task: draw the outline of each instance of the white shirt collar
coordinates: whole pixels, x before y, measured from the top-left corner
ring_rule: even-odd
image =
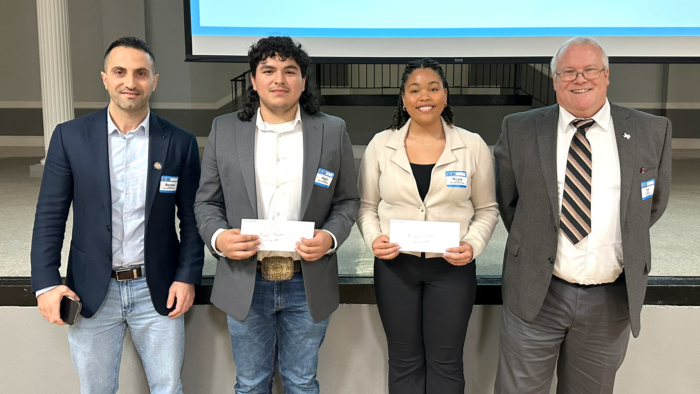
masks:
[[[136,134],[142,129],[147,137],[149,136],[150,126],[150,114],[151,112],[149,108],[147,115],[144,119],[135,130]],[[109,106],[107,109],[107,117],[108,135],[119,131],[116,125],[112,119],[109,110]]]
[[[301,122],[300,109],[300,105],[298,103],[294,121],[278,124],[270,124],[264,121],[261,115],[260,107],[258,107],[257,112],[256,126],[258,130],[265,131],[284,132],[288,132],[293,130],[296,128],[297,124]]]
[[[610,122],[610,105],[607,97],[604,105],[596,114],[591,117],[596,123],[599,127],[606,131],[608,130]],[[574,130],[567,128],[576,117],[569,112],[560,105],[559,108],[559,129],[565,132],[569,130]]]

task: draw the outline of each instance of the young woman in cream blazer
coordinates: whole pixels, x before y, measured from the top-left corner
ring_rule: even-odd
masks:
[[[448,102],[448,86],[441,66],[429,58],[408,63],[403,75],[399,101],[391,128],[377,134],[366,148],[361,165],[359,184],[361,204],[357,222],[364,239],[375,255],[375,289],[379,311],[387,338],[389,353],[389,392],[393,394],[437,394],[464,393],[463,348],[469,319],[475,299],[476,287],[475,258],[481,253],[490,239],[498,219],[492,154],[480,136],[452,125],[453,114]],[[451,254],[400,252],[400,246],[389,242],[390,230],[389,222],[394,219],[453,222],[460,222],[460,244],[446,250]],[[446,171],[464,171],[467,176],[466,187],[448,187]]]

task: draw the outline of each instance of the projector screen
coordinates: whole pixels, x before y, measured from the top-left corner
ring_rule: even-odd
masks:
[[[619,61],[700,62],[700,0],[588,0],[584,2],[563,2],[559,0],[478,0],[358,0],[348,1],[328,0],[266,1],[236,0],[184,0],[188,60],[221,61],[246,61],[247,48],[259,38],[271,35],[287,35],[302,43],[314,60],[330,62],[389,62],[428,57],[454,62],[475,58],[550,58],[561,43],[571,36],[586,35],[598,38],[610,57]]]

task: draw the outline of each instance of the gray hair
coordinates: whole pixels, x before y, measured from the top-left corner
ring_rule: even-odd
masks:
[[[597,47],[601,50],[603,56],[602,58],[604,70],[609,68],[609,60],[607,55],[605,51],[598,41],[592,37],[582,36],[578,36],[569,39],[557,50],[551,60],[550,65],[550,71],[553,77],[556,70],[557,60],[560,54],[568,47],[572,45],[593,45]]]

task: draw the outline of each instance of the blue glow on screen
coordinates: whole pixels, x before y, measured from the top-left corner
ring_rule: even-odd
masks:
[[[558,0],[502,0],[498,1],[472,0],[429,2],[422,0],[355,0],[351,3],[332,0],[268,0],[264,2],[245,0],[191,0],[191,35],[208,36],[253,36],[286,35],[297,37],[350,37],[373,38],[450,37],[530,37],[586,35],[597,36],[700,36],[700,0],[668,0],[661,2],[657,0],[588,0],[582,3],[569,3]]]

